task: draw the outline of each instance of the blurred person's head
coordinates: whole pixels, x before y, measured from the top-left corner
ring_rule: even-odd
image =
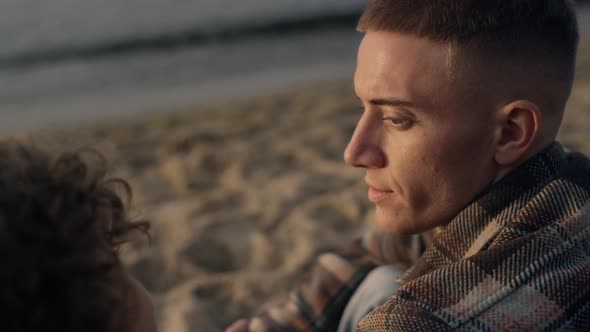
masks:
[[[395,233],[414,233],[445,225],[481,192],[549,144],[555,139],[572,86],[578,39],[578,31],[575,13],[570,2],[563,0],[411,0],[375,0],[370,2],[359,22],[358,30],[366,34],[360,44],[354,83],[356,93],[363,105],[364,111],[345,153],[347,164],[365,168],[370,200],[376,204],[376,222],[382,229]]]
[[[3,139],[0,143],[0,260],[2,264],[0,275],[0,312],[3,318],[0,324],[0,330],[25,332],[48,331],[122,332],[155,331],[152,305],[145,289],[126,272],[119,258],[118,247],[128,239],[131,231],[147,231],[148,223],[130,221],[125,208],[124,196],[131,197],[129,185],[123,180],[105,178],[105,161],[98,152],[84,151],[63,154],[53,157],[29,144]]]

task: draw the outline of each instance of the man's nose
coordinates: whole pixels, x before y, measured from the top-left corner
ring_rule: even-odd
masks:
[[[375,168],[383,168],[386,164],[386,158],[380,145],[380,139],[379,130],[380,122],[375,119],[369,114],[365,112],[359,121],[344,153],[345,162],[352,167]]]

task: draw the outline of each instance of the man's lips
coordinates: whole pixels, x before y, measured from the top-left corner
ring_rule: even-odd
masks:
[[[392,195],[393,191],[389,190],[385,190],[374,188],[376,187],[369,186],[368,193],[368,198],[371,202],[376,203]]]

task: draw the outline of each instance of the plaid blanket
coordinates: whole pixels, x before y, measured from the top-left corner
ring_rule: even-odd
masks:
[[[524,331],[557,330],[590,330],[590,161],[581,154],[564,152],[559,143],[554,143],[485,191],[451,221],[444,231],[433,238],[432,234],[410,237],[396,237],[371,233],[343,253],[322,255],[314,268],[293,291],[285,302],[268,308],[252,320],[250,325],[251,331],[335,331],[342,311],[353,292],[370,270],[378,264],[393,264],[411,267],[401,279],[402,287],[387,303],[365,317],[359,324],[358,331],[418,331],[475,330],[479,331],[512,330]]]

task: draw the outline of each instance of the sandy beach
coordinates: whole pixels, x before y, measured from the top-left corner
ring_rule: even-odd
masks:
[[[335,249],[348,242],[367,226],[371,211],[367,201],[362,172],[346,167],[341,154],[361,112],[352,93],[351,81],[320,82],[263,97],[244,98],[219,104],[144,116],[98,125],[88,125],[46,134],[36,139],[54,147],[95,146],[105,153],[113,165],[113,174],[129,180],[134,189],[134,213],[153,222],[151,244],[142,243],[125,251],[125,260],[132,271],[154,295],[161,331],[219,331],[236,318],[251,315],[263,302],[282,296],[297,276],[319,252]]]
[[[341,156],[361,112],[353,95],[351,80],[335,80],[297,86],[279,92],[178,109],[90,125],[84,125],[38,135],[36,140],[49,146],[70,148],[89,145],[101,149],[112,163],[114,175],[128,179],[134,189],[134,214],[153,221],[151,244],[144,240],[124,250],[125,263],[153,294],[160,330],[165,332],[220,331],[235,319],[253,314],[262,304],[282,297],[318,253],[339,248],[371,226],[372,209],[367,200],[362,171],[346,167]],[[569,148],[590,154],[590,62],[588,43],[584,43],[580,51],[577,80],[559,138]]]

